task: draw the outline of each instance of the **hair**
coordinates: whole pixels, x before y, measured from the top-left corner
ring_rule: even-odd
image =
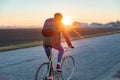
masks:
[[[54,16],[54,18],[58,20],[62,20],[63,17],[61,13],[55,13]]]

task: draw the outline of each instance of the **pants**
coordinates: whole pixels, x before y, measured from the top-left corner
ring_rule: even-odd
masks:
[[[59,51],[58,55],[57,62],[60,63],[63,55],[64,51],[63,47],[60,45],[55,46],[50,48],[48,46],[44,46],[45,51],[48,58],[50,57],[51,49],[53,48]]]

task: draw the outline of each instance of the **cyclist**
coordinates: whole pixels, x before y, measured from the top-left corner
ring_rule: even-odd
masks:
[[[64,24],[61,22],[63,17],[61,13],[55,13],[54,16],[54,18],[50,18],[46,19],[45,23],[44,24],[42,32],[43,36],[43,46],[47,56],[49,59],[51,49],[53,48],[59,51],[57,61],[56,69],[57,71],[61,71],[61,64],[60,64],[64,51],[63,47],[61,45],[61,40],[60,42],[61,38],[61,32],[64,37],[67,44],[70,48],[74,48],[71,43],[69,38],[68,37],[67,33],[66,32]],[[48,28],[49,26],[49,28],[45,30],[46,24]],[[50,36],[45,36],[48,35]]]

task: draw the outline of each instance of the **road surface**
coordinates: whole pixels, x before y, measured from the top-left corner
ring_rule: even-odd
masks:
[[[75,72],[73,76],[72,80],[120,80],[120,34],[112,34],[114,35],[109,35],[98,37],[84,39],[73,41],[72,42],[75,47],[76,48],[72,49],[65,54],[70,53],[75,59],[76,66],[75,68]],[[0,80],[34,80],[34,76],[37,69],[41,63],[47,60],[47,58],[44,51],[42,46],[36,46],[38,47],[33,47],[21,49],[14,50],[10,51],[0,52]],[[62,45],[66,46],[66,44],[64,42]],[[56,51],[54,50],[52,51],[56,53]]]

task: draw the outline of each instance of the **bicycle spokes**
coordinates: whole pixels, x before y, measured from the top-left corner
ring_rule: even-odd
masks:
[[[74,60],[72,56],[68,56],[65,58],[64,59],[62,63],[62,77],[66,80],[72,79],[70,78],[72,77],[74,70],[75,64]]]

